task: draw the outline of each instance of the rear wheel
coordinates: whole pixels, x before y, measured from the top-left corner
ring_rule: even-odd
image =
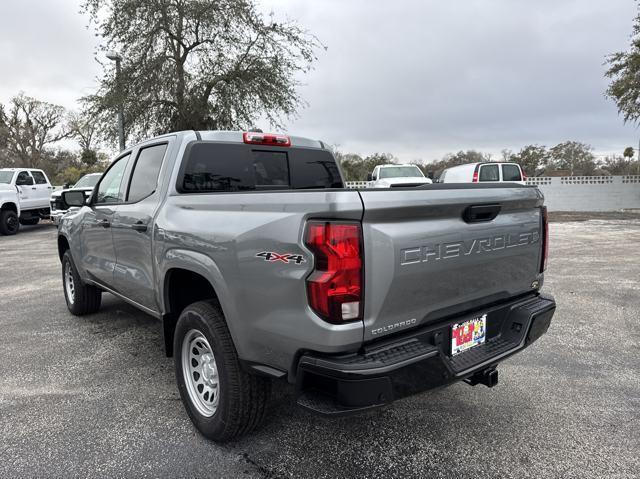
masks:
[[[25,225],[37,225],[40,219],[36,217],[37,218],[20,219],[20,224]]]
[[[174,355],[177,383],[184,404],[188,414],[196,427],[205,437],[218,442],[224,442],[249,432],[256,428],[263,420],[270,393],[271,384],[269,379],[249,374],[242,369],[222,312],[217,304],[205,300],[188,306],[182,313],[177,323],[174,339]]]
[[[81,279],[73,262],[70,252],[67,250],[64,254],[62,264],[63,287],[66,301],[69,311],[73,314],[79,316],[96,312],[100,308],[102,291],[94,286],[85,284]]]

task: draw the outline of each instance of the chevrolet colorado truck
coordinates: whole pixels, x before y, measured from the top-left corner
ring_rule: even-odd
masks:
[[[40,219],[48,219],[50,215],[49,198],[53,189],[44,171],[38,169],[22,168],[0,168],[0,234],[7,235],[13,235],[18,232],[20,225],[36,225]]]
[[[539,189],[515,184],[435,184],[408,188],[347,190],[332,152],[321,141],[257,132],[186,131],[158,137],[125,150],[105,172],[88,200],[82,191],[64,191],[63,200],[73,208],[61,220],[58,239],[64,293],[70,313],[82,315],[99,310],[102,292],[108,292],[162,321],[166,354],[174,357],[177,384],[187,412],[200,433],[216,441],[225,441],[253,430],[264,417],[272,379],[284,379],[295,386],[297,403],[320,414],[343,415],[383,406],[399,398],[458,381],[494,386],[498,380],[496,364],[528,346],[546,332],[555,310],[555,299],[540,292],[548,252],[547,218]]]

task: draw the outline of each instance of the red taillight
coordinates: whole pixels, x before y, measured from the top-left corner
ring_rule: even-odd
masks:
[[[542,249],[542,258],[540,268],[540,272],[544,272],[546,270],[549,251],[549,235],[548,220],[547,207],[543,206],[541,210],[542,218],[542,242],[543,240]]]
[[[474,183],[478,182],[478,170],[476,169],[473,174],[473,177],[472,182]]]
[[[289,137],[284,135],[271,134],[267,134],[259,132],[247,132],[243,133],[243,142],[249,144],[254,144],[276,146],[287,147],[291,146],[291,141]]]
[[[309,304],[313,310],[325,320],[336,323],[360,319],[362,318],[362,233],[360,223],[355,223],[310,222],[307,227],[305,245],[314,253],[315,265],[314,270],[307,279],[307,288]]]

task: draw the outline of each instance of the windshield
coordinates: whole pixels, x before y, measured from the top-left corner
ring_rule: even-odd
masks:
[[[396,166],[392,167],[385,167],[380,169],[380,178],[386,178],[409,177],[424,177],[423,173],[418,167],[414,166]]]
[[[0,183],[4,183],[7,184],[11,183],[14,173],[13,171],[0,171]]]
[[[74,186],[74,188],[85,188],[94,187],[97,183],[101,176],[101,175],[97,174],[95,175],[86,175],[81,178]]]

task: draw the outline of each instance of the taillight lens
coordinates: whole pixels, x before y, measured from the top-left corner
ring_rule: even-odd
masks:
[[[307,288],[309,304],[314,311],[325,320],[336,323],[361,319],[363,299],[362,288],[362,231],[359,223],[311,222],[306,227],[305,244],[314,253],[315,265],[314,270],[307,279]]]
[[[541,210],[542,218],[542,242],[543,240],[542,249],[542,258],[540,268],[540,272],[544,272],[546,270],[549,251],[549,235],[548,220],[547,207],[543,206]]]
[[[477,183],[478,181],[478,170],[476,169],[473,174],[473,177],[472,181],[473,183]]]
[[[247,132],[243,133],[243,143],[252,144],[265,145],[287,147],[291,146],[291,141],[289,137],[284,135],[272,134],[268,134],[257,132]]]

